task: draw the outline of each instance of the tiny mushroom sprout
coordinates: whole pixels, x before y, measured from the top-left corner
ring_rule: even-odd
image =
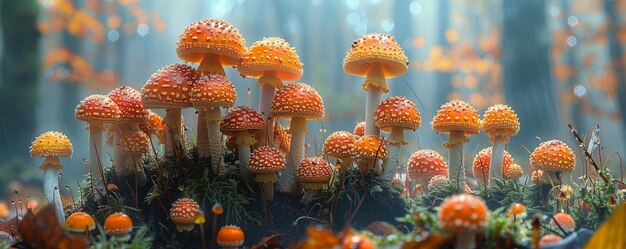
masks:
[[[279,149],[269,146],[262,146],[256,149],[255,149],[250,158],[249,167],[250,173],[255,173],[255,181],[260,185],[264,201],[269,201],[273,200],[274,192],[274,183],[278,182],[278,176],[275,174],[285,168],[285,161]]]
[[[231,107],[235,104],[237,97],[236,89],[232,83],[224,76],[217,74],[208,74],[200,77],[192,88],[191,93],[190,101],[200,112],[205,113],[205,120],[201,121],[207,123],[209,148],[203,149],[206,150],[202,155],[211,157],[211,161],[213,173],[217,174],[219,171],[225,174],[225,169],[223,165],[222,146],[222,136],[219,125],[222,117],[220,108],[226,108]]]
[[[513,217],[514,222],[517,218],[523,219],[527,216],[527,212],[525,207],[523,204],[519,203],[512,203],[507,212],[507,215]]]
[[[575,231],[576,229],[576,225],[574,219],[568,214],[561,212],[557,213],[553,217],[550,221],[550,225],[551,229],[559,232],[561,227],[566,233],[570,233]]]
[[[380,167],[380,161],[386,159],[388,155],[387,148],[384,141],[377,135],[364,135],[355,141],[354,146],[352,153],[353,158],[356,159],[357,164],[361,172],[366,173],[373,171],[377,171]]]
[[[563,173],[570,172],[574,169],[575,163],[575,155],[569,146],[563,142],[558,140],[550,140],[540,144],[532,153],[530,157],[530,162],[532,167],[537,170],[543,170],[547,175],[550,178],[549,181],[558,181],[559,177],[555,174],[558,172]]]
[[[107,96],[98,94],[94,94],[87,97],[78,104],[75,110],[75,116],[77,120],[87,122],[89,126],[89,167],[88,169],[94,191],[94,199],[99,200],[106,191],[105,188],[103,167],[100,163],[104,161],[103,155],[102,136],[105,123],[113,123],[120,119],[120,110],[116,103]]]
[[[245,237],[243,230],[239,227],[232,225],[228,225],[220,228],[219,232],[217,234],[217,241],[218,245],[225,249],[236,249],[243,245]]]
[[[560,236],[553,234],[548,234],[541,237],[541,238],[538,245],[543,246],[557,243],[563,240],[562,239]]]
[[[353,132],[356,136],[360,137],[364,135],[365,135],[365,122],[363,121],[364,122],[359,122],[355,127]]]
[[[107,217],[104,223],[104,229],[106,234],[115,238],[120,241],[126,241],[130,239],[130,234],[133,228],[133,223],[129,216],[123,213],[118,212],[112,214]]]
[[[435,176],[440,175],[448,176],[448,167],[444,159],[440,154],[433,150],[429,149],[422,149],[412,154],[407,163],[406,169],[407,171],[407,176],[410,181],[410,185],[419,184],[426,187],[431,179]]]
[[[38,136],[32,143],[30,149],[30,154],[33,158],[44,157],[46,158],[39,168],[44,171],[44,196],[49,203],[54,203],[58,221],[62,224],[65,220],[64,211],[60,197],[59,180],[59,172],[63,167],[58,157],[71,157],[73,152],[73,146],[67,136],[59,132],[49,131]]]
[[[331,168],[329,164],[324,160],[321,157],[305,158],[300,164],[297,170],[296,179],[298,183],[300,183],[305,190],[305,195],[301,200],[303,204],[308,204],[319,194],[320,190],[327,189],[331,176]]]
[[[362,86],[364,90],[368,92],[366,103],[365,125],[366,123],[365,135],[379,135],[380,133],[374,122],[374,112],[381,100],[381,94],[389,91],[385,78],[393,78],[401,75],[407,72],[409,62],[403,50],[392,35],[385,34],[373,33],[363,35],[361,38],[353,42],[343,61],[343,69],[348,74],[356,76],[367,76]]]
[[[84,234],[95,229],[95,222],[92,216],[84,212],[77,212],[72,214],[66,219],[65,224],[67,230],[73,233]]]
[[[481,150],[475,157],[472,165],[473,167],[473,173],[475,177],[483,186],[489,186],[490,174],[491,169],[490,165],[492,154],[492,147],[488,147]],[[500,165],[508,170],[514,162],[512,156],[505,150],[503,153],[502,163]]]
[[[163,118],[156,113],[149,111],[149,116],[148,121],[146,124],[140,125],[140,127],[142,131],[150,136],[154,136],[158,139],[157,140],[159,143],[164,145],[166,142],[166,127]]]
[[[455,249],[471,249],[476,248],[475,237],[477,233],[481,233],[486,229],[489,216],[487,207],[484,201],[478,197],[470,194],[460,194],[449,197],[441,204],[438,216],[441,229],[450,233],[456,234]]]
[[[263,116],[250,107],[244,106],[239,106],[230,110],[221,121],[220,126],[221,132],[229,136],[235,136],[238,147],[238,155],[240,166],[240,178],[247,181],[248,165],[250,158],[251,146],[258,142],[255,138],[256,131],[266,128]]]
[[[291,146],[286,168],[279,182],[279,187],[282,193],[291,193],[296,187],[294,177],[298,166],[305,156],[305,147],[304,143],[307,130],[307,120],[320,120],[324,115],[324,104],[322,98],[314,88],[304,83],[293,83],[280,88],[272,100],[271,115],[278,118],[291,118],[291,121],[289,130],[291,134]]]
[[[400,163],[401,146],[409,143],[404,138],[404,130],[415,130],[421,126],[421,117],[419,111],[413,102],[402,96],[393,96],[383,101],[378,107],[375,112],[374,117],[377,126],[383,130],[390,130],[391,132],[387,142],[389,152],[389,156],[384,167],[384,171],[381,174],[384,180],[391,180],[399,167]]]
[[[148,136],[141,129],[136,131],[132,131],[124,134],[121,141],[121,146],[124,153],[126,153],[127,157],[124,165],[129,172],[135,172],[132,174],[137,174],[139,183],[142,184],[146,182],[146,177],[141,165],[142,165],[144,156],[149,150],[150,146],[150,141]]]
[[[132,172],[126,170],[125,165],[126,156],[121,149],[121,142],[123,134],[131,131],[140,130],[140,124],[145,124],[148,120],[148,110],[143,107],[141,97],[141,93],[132,87],[122,86],[110,92],[107,96],[116,103],[120,110],[120,116],[115,125],[110,128],[113,129],[114,166],[115,172],[119,175],[128,175]]]
[[[330,134],[326,140],[324,144],[324,152],[327,156],[336,158],[342,160],[342,167],[340,168],[341,172],[345,172],[345,169],[352,167],[352,161],[351,154],[354,144],[356,140],[354,135],[349,132],[345,131],[337,131]]]
[[[223,67],[228,66],[236,66],[240,61],[246,51],[245,40],[237,29],[227,22],[223,20],[210,18],[212,19],[203,19],[189,25],[179,36],[178,45],[176,51],[179,58],[184,61],[195,64],[199,64],[198,71],[204,74],[218,74],[225,75]]]
[[[448,177],[452,184],[456,186],[465,183],[465,170],[463,148],[463,144],[469,141],[465,136],[479,134],[481,128],[480,119],[476,110],[466,102],[456,99],[442,105],[433,118],[432,127],[436,132],[441,133],[448,134],[448,141],[443,145],[449,148],[449,159],[448,163],[449,169],[449,173]]]
[[[433,190],[440,189],[446,186],[449,182],[447,176],[448,175],[436,175],[429,180],[428,185],[427,185],[429,190]]]
[[[512,108],[506,105],[501,104],[497,104],[489,107],[485,112],[483,116],[482,124],[484,132],[490,137],[490,141],[493,145],[493,154],[491,158],[491,165],[489,174],[489,178],[502,177],[502,173],[503,169],[502,162],[505,144],[508,142],[510,137],[515,135],[519,132],[520,128],[519,120],[516,114]]]
[[[507,167],[503,167],[503,178],[506,179],[514,180],[518,179],[523,175],[523,171],[522,167],[518,164],[512,163]]]
[[[144,107],[152,109],[166,109],[165,120],[167,129],[166,134],[166,142],[165,155],[169,157],[174,157],[176,153],[180,153],[180,146],[182,143],[182,121],[181,108],[187,108],[193,106],[189,101],[192,88],[199,76],[198,72],[189,65],[177,64],[170,64],[160,69],[150,76],[143,88],[141,94],[141,100]],[[205,128],[203,122],[199,122],[201,129]],[[201,145],[203,137],[199,137]],[[208,138],[204,141],[208,143]]]
[[[196,215],[200,208],[197,202],[192,199],[186,198],[181,198],[172,204],[170,211],[170,216],[172,221],[176,226],[176,230],[179,232],[188,231],[192,231],[194,228]]]
[[[403,192],[405,189],[405,185],[401,178],[394,177],[391,182],[391,186],[396,189],[400,192]]]
[[[274,127],[270,109],[273,97],[277,88],[281,88],[284,81],[292,82],[298,80],[303,74],[302,64],[296,52],[295,48],[291,47],[290,44],[281,38],[273,37],[269,37],[255,42],[247,51],[243,57],[238,67],[239,72],[243,75],[247,77],[259,78],[258,85],[261,89],[258,111],[265,116],[267,124],[267,131],[261,132],[261,137],[260,145],[264,145],[266,142],[264,138],[267,134],[271,134],[271,131]]]

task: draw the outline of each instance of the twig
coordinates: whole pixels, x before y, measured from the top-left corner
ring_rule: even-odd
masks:
[[[568,124],[569,129],[570,131],[576,139],[581,147],[582,147],[585,158],[589,160],[589,161],[603,181],[608,184],[608,180],[601,170],[595,162],[592,156],[587,152],[586,147],[584,143],[576,130],[573,126],[572,124]]]

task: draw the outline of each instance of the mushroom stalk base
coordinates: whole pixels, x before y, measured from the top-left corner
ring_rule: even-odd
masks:
[[[374,113],[381,101],[381,96],[382,94],[381,89],[374,87],[369,87],[367,90],[368,95],[366,101],[365,126],[365,135],[380,135],[380,130],[376,125],[374,119]]]
[[[210,155],[209,149],[210,147],[210,142],[209,142],[207,125],[206,116],[206,108],[199,108],[198,111],[196,137],[196,141],[199,158],[208,158]]]
[[[205,54],[198,68],[198,70],[202,75],[215,74],[219,74],[225,76],[225,72],[222,65],[221,64],[219,55],[211,54]]]
[[[181,108],[172,108],[167,110],[166,109],[165,122],[167,127],[166,134],[166,144],[165,155],[168,157],[176,157],[175,151],[178,151],[179,147],[180,138],[181,130]]]
[[[307,128],[306,118],[300,117],[292,117],[290,127],[291,135],[291,146],[286,167],[280,179],[279,184],[280,191],[284,193],[293,193],[296,189],[295,176],[297,168],[304,158],[305,156],[305,149],[304,147],[305,135]]]
[[[226,173],[226,169],[223,162],[223,157],[222,134],[220,128],[221,112],[218,107],[207,108],[207,117],[206,122],[207,122],[209,145],[210,145],[209,150],[211,159],[212,171],[216,174],[220,173],[222,174]]]
[[[63,207],[61,202],[59,186],[59,175],[57,169],[48,168],[44,170],[44,196],[47,200],[47,201],[55,206],[55,211],[57,218],[59,222],[63,227],[65,219]]]
[[[102,154],[102,136],[103,126],[98,124],[92,124],[89,128],[90,133],[89,142],[89,172],[91,179],[91,183],[94,189],[95,194],[93,192],[94,200],[96,201],[100,200],[104,193],[106,193],[106,188],[103,177],[103,167],[101,166]]]
[[[503,178],[503,157],[504,153],[505,141],[502,137],[496,137],[494,140],[489,170],[489,177],[487,180],[486,186],[490,187],[491,183],[491,179],[499,178]]]
[[[268,144],[268,140],[271,140],[273,137],[274,121],[271,117],[271,105],[274,94],[275,96],[275,91],[276,87],[270,83],[262,83],[263,78],[265,78],[265,74],[259,81],[259,85],[261,85],[261,94],[259,104],[259,111],[265,118],[266,125],[266,129],[260,132],[258,137],[260,141],[254,147],[259,147]],[[282,82],[276,78],[281,86]]]
[[[272,182],[262,182],[264,183],[259,183],[261,184],[261,188],[263,199],[266,202],[272,201],[274,197],[274,183]],[[274,174],[276,173],[271,173]]]
[[[128,171],[126,167],[125,168],[125,163],[127,156],[123,151],[121,147],[121,143],[124,133],[128,133],[131,129],[130,124],[126,123],[119,123],[113,126],[113,137],[114,159],[114,163],[113,167],[116,174],[120,176],[126,176],[131,174],[132,172]]]
[[[453,186],[457,187],[461,193],[464,191],[465,177],[465,171],[463,151],[463,146],[465,139],[465,135],[463,131],[450,131],[448,143],[449,155],[449,173],[448,178],[450,182]]]
[[[475,237],[476,237],[475,232],[467,231],[463,231],[465,232],[458,232],[456,236],[455,247],[455,249],[472,249],[476,248]]]

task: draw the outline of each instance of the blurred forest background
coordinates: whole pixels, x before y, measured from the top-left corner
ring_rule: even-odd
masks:
[[[406,132],[411,142],[404,150],[403,162],[418,148],[433,148],[446,155],[441,145],[446,138],[431,131],[430,122],[440,105],[453,98],[463,99],[479,109],[481,115],[488,106],[498,103],[510,104],[520,117],[522,131],[510,141],[508,149],[519,164],[529,170],[528,155],[520,144],[532,149],[542,140],[560,139],[575,147],[575,143],[566,126],[569,122],[583,132],[599,124],[605,162],[615,174],[620,174],[621,155],[626,153],[626,121],[622,115],[626,110],[626,56],[623,51],[626,43],[626,0],[532,0],[516,1],[494,0],[342,0],[262,1],[240,0],[0,0],[0,184],[14,186],[13,181],[37,183],[40,179],[39,162],[29,158],[28,147],[36,135],[46,130],[57,130],[67,134],[74,144],[74,158],[62,160],[68,185],[83,174],[83,158],[87,157],[87,139],[86,124],[74,120],[74,107],[88,94],[107,92],[121,85],[129,85],[139,89],[154,71],[169,63],[181,63],[175,52],[177,38],[186,26],[199,19],[211,17],[225,19],[239,29],[249,45],[263,37],[280,36],[296,48],[304,65],[304,75],[301,80],[314,86],[324,99],[327,113],[322,122],[327,134],[338,129],[352,131],[355,124],[363,119],[366,93],[361,89],[362,78],[347,76],[342,69],[342,60],[352,41],[367,33],[380,32],[394,35],[410,59],[410,72],[389,82],[391,92],[383,96],[404,95],[416,103],[422,114],[422,127],[416,132]],[[254,79],[242,79],[234,69],[227,69],[228,77],[239,90],[238,104],[248,104],[248,88],[252,89],[252,103],[257,103],[259,92]],[[309,154],[319,153],[322,133],[320,123],[309,122]],[[489,145],[487,136],[479,135],[466,145],[467,163],[471,163],[475,153]],[[195,128],[195,111],[188,108],[183,115],[190,128]]]

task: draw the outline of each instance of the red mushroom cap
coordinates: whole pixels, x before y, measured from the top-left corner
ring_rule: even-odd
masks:
[[[487,221],[489,217],[488,213],[488,209],[484,201],[480,198],[470,194],[459,194],[447,198],[441,205],[438,215],[441,228],[445,231],[455,233],[462,233],[466,231],[479,231],[485,229],[487,225]]]
[[[354,158],[359,159],[382,159],[387,158],[388,154],[386,146],[383,141],[379,136],[371,135],[364,135],[355,141],[353,149],[351,153]]]
[[[129,216],[123,213],[118,212],[110,215],[107,217],[104,223],[104,228],[105,232],[109,235],[116,236],[123,236],[128,234],[132,231],[133,225],[132,221]]]
[[[90,123],[104,123],[113,122],[119,120],[120,116],[120,109],[115,102],[105,95],[95,94],[87,97],[78,104],[75,110],[75,116],[77,120],[84,121]]]
[[[351,156],[351,152],[354,147],[355,140],[356,140],[354,135],[346,131],[336,131],[331,134],[326,140],[324,144],[324,150],[325,154],[332,157],[341,158],[348,158]]]
[[[488,147],[480,151],[475,157],[473,163],[473,170],[474,176],[478,179],[482,179],[489,176],[490,166],[492,151],[492,147]],[[503,171],[511,167],[514,162],[512,156],[507,152],[509,151],[504,150],[503,162],[502,163]]]
[[[401,127],[407,130],[414,130],[420,127],[421,121],[420,113],[414,103],[403,96],[393,96],[385,100],[379,105],[374,114],[374,119],[377,126],[384,130],[389,131],[393,127]]]
[[[263,115],[262,115],[251,108],[246,106],[238,106],[229,111],[222,119],[220,125],[220,130],[225,133],[229,133],[246,130],[260,130],[265,128],[265,123]]]
[[[271,173],[281,171],[285,168],[285,161],[282,155],[279,150],[273,147],[269,146],[261,146],[253,151],[250,157],[249,168],[249,172],[254,173]]]
[[[148,136],[142,131],[139,130],[134,132],[124,133],[120,143],[123,151],[132,154],[143,154],[148,152],[150,145],[150,140]]]
[[[189,25],[179,37],[178,46],[176,50],[178,57],[184,61],[197,64],[201,62],[205,54],[212,54],[219,55],[222,66],[231,66],[236,65],[240,62],[241,58],[246,51],[245,40],[241,35],[239,31],[229,23],[223,20],[211,18],[212,19],[203,19]]]
[[[200,208],[197,202],[192,199],[188,198],[181,198],[171,205],[170,214],[172,220],[174,224],[181,225],[187,225],[194,224],[195,219],[196,215]]]
[[[547,171],[570,172],[574,169],[575,163],[575,155],[569,146],[560,140],[550,140],[540,144],[533,152],[530,158],[530,162],[533,168]]]
[[[331,168],[327,162],[320,157],[314,157],[310,158],[307,158],[302,161],[297,169],[296,176],[296,181],[303,184],[306,189],[308,185],[314,185],[318,186],[322,185],[326,185],[329,181],[331,177]]]
[[[200,75],[193,67],[183,64],[170,64],[160,69],[153,74],[151,76],[143,87],[141,95],[143,104],[146,108],[152,108],[165,109],[175,107],[183,108],[193,106],[190,102],[191,89],[198,79]]]
[[[271,112],[273,116],[281,118],[300,117],[315,120],[321,119],[324,115],[324,104],[322,99],[316,90],[312,87],[303,83],[291,83],[279,89],[273,98],[271,108]]]
[[[559,236],[554,234],[548,234],[541,237],[541,238],[539,242],[540,245],[546,245],[560,242],[563,239]]]
[[[219,74],[208,74],[200,77],[194,85],[191,92],[190,102],[196,107],[231,107],[235,104],[237,97],[235,86],[224,76]]]
[[[409,179],[417,179],[426,184],[432,178],[437,175],[448,175],[448,168],[447,164],[444,159],[440,154],[433,150],[428,149],[424,149],[416,152],[412,154],[412,155],[407,163],[407,175]]]
[[[363,136],[365,133],[365,122],[359,122],[355,127],[353,133],[357,136]]]
[[[237,247],[243,245],[245,237],[244,233],[242,229],[236,226],[232,225],[222,226],[217,235],[217,244],[223,247],[229,246],[227,247]]]
[[[110,92],[107,96],[116,103],[120,110],[120,117],[119,122],[146,122],[148,118],[148,110],[144,108],[142,104],[141,93],[135,89],[131,87],[126,86],[122,86]]]
[[[550,225],[553,230],[559,230],[558,226],[556,225],[555,220],[556,220],[561,227],[566,232],[571,232],[575,231],[576,227],[574,219],[569,215],[565,213],[560,212],[555,215],[554,214],[554,219],[551,219],[550,224]]]

